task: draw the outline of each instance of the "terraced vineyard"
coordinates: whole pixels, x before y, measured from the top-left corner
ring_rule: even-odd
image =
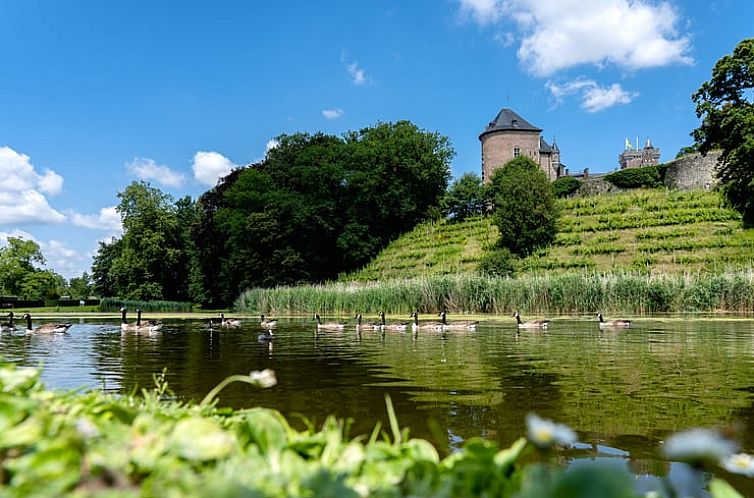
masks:
[[[702,191],[688,192],[659,190],[642,190],[624,193],[560,200],[561,215],[556,243],[523,260],[520,265],[520,273],[559,272],[576,269],[595,271],[635,270],[670,274],[701,270],[714,272],[754,267],[754,230],[743,230],[738,213],[724,207],[720,193]],[[395,241],[358,273],[343,276],[342,280],[373,280],[473,272],[485,250],[494,245],[498,235],[497,230],[487,217],[462,223],[427,222]]]

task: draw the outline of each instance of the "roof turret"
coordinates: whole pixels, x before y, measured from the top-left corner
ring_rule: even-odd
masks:
[[[508,108],[503,108],[498,114],[493,121],[491,121],[479,137],[481,141],[482,135],[498,131],[520,131],[541,132],[542,130],[528,122],[515,112]]]

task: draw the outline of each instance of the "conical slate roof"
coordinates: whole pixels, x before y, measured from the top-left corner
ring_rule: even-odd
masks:
[[[498,114],[493,121],[492,120],[481,135],[480,133],[480,139],[485,134],[497,131],[528,131],[541,132],[542,130],[528,122],[511,109],[507,108],[503,108]]]

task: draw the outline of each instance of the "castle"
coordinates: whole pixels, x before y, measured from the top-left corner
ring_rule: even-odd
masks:
[[[537,163],[551,181],[556,179],[564,173],[565,167],[560,161],[560,151],[555,141],[550,145],[541,136],[542,129],[531,124],[509,108],[503,108],[479,136],[482,149],[482,181],[488,183],[494,171],[516,157],[523,155],[529,157]]]
[[[640,151],[638,148],[638,138],[635,150],[630,141],[626,138],[625,148],[623,152],[619,155],[618,160],[621,169],[642,167],[651,165],[655,165],[659,163],[660,154],[660,150],[652,146],[651,142],[648,138],[645,145]]]

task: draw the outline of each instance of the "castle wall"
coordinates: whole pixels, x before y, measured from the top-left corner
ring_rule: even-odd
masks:
[[[717,161],[720,156],[720,152],[709,152],[706,157],[699,154],[687,155],[666,163],[668,167],[665,174],[665,185],[670,188],[684,190],[702,189],[714,187],[717,183],[715,176],[715,172]]]
[[[514,148],[518,147],[522,156],[530,157],[535,163],[540,164],[539,147],[539,132],[523,131],[509,131],[505,132],[490,133],[482,137],[482,170],[484,182],[488,183],[495,169],[499,168],[514,158]]]

